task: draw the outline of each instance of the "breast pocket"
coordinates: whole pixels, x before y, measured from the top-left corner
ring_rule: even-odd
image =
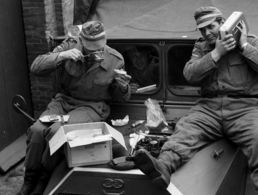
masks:
[[[111,77],[107,74],[97,74],[93,81],[93,91],[98,91],[99,96],[101,94],[106,94],[108,93],[109,85],[110,85],[112,81],[112,77]]]
[[[100,86],[107,86],[112,82],[112,78],[106,77],[98,77],[94,79],[94,84]]]
[[[241,56],[237,55],[231,55],[229,59],[229,76],[232,83],[232,84],[237,85],[243,85],[248,82],[248,77],[249,69],[245,61]]]

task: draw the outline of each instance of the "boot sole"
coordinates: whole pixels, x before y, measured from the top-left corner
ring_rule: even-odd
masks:
[[[138,168],[146,175],[151,178],[153,183],[158,187],[162,189],[166,189],[168,185],[168,184],[165,179],[164,179],[162,174],[157,170],[151,159],[145,150],[140,150],[142,151],[138,151],[137,158],[138,158],[140,162],[137,163],[137,161],[135,162]]]

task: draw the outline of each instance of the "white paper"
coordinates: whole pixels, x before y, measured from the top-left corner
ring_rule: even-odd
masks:
[[[151,85],[145,87],[139,88],[136,90],[136,93],[142,93],[154,90],[157,88],[157,85],[155,84]]]
[[[70,115],[61,115],[63,116],[57,115],[46,115],[39,118],[39,119],[42,123],[57,122],[62,122],[62,118],[60,117],[63,117],[63,122],[68,122],[68,121],[70,117]]]
[[[122,134],[117,130],[110,126],[109,127],[109,131],[114,139],[120,143],[126,150],[128,150],[126,146],[124,138]]]
[[[112,140],[112,136],[110,134],[108,135],[101,135],[93,137],[78,137],[73,140],[68,142],[70,147],[75,147],[83,145],[88,145],[90,144],[102,142]]]
[[[129,115],[126,115],[123,119],[119,119],[113,120],[111,118],[111,122],[113,126],[123,126],[128,124],[129,120]]]
[[[82,129],[77,129],[70,132],[66,133],[67,141],[74,141],[75,139],[84,138],[84,139],[86,138],[90,138],[90,139],[97,136],[102,135],[102,129],[98,128],[96,129],[92,129],[88,130]]]
[[[67,140],[63,127],[61,126],[59,129],[49,141],[50,152],[50,156],[51,155],[61,147]]]
[[[168,187],[167,186],[167,191],[172,195],[183,195],[175,185],[171,182],[170,183]]]

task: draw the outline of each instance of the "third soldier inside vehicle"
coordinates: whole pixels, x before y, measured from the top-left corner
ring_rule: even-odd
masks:
[[[258,103],[258,39],[253,35],[248,35],[246,26],[243,24],[239,41],[235,40],[232,34],[228,34],[223,38],[219,40],[219,30],[225,19],[221,11],[215,7],[208,6],[198,8],[194,14],[197,27],[203,37],[198,39],[195,44],[193,49],[191,58],[186,64],[183,72],[186,79],[189,83],[201,85],[201,96],[196,105],[192,107],[190,111],[177,122],[174,132],[163,146],[160,155],[156,158],[152,157],[148,151],[141,149],[137,151],[133,159],[138,168],[148,176],[158,186],[164,189],[169,185],[171,174],[177,170],[182,165],[191,159],[195,153],[205,146],[224,137],[228,138],[239,147],[247,158],[252,180],[257,190],[258,188]]]

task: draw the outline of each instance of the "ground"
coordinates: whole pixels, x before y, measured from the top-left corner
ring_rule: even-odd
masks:
[[[23,166],[23,161],[22,161],[5,173],[1,173],[0,176],[0,195],[16,195],[21,187],[21,186],[23,182],[24,169]]]

